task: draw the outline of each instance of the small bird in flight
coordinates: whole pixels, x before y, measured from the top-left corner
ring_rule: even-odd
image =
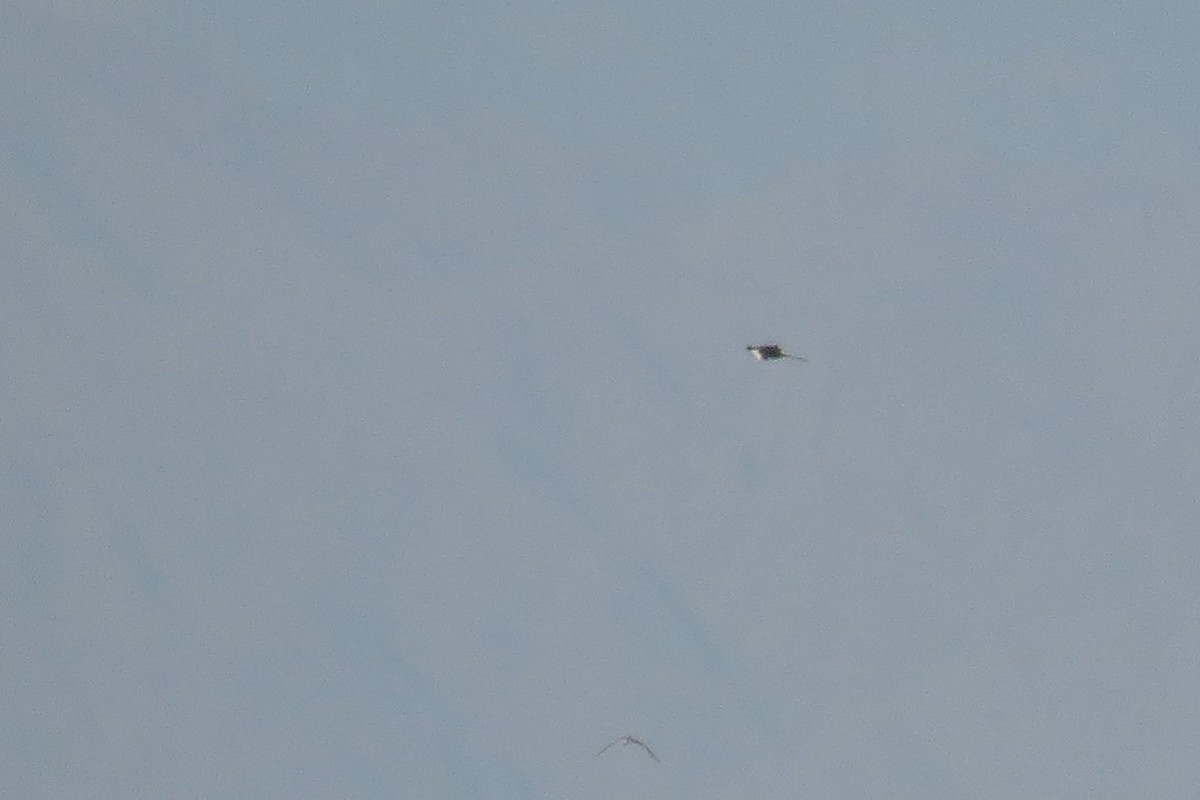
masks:
[[[635,737],[628,735],[623,735],[605,745],[596,755],[597,756],[602,754],[614,745],[619,744],[626,746],[632,744],[640,746],[654,761],[659,762],[658,758],[650,748],[643,742]]]
[[[784,351],[780,345],[771,343],[759,345],[747,346],[747,350],[751,352],[755,358],[760,361],[764,361],[780,359],[790,359],[807,362],[807,358],[790,354]]]

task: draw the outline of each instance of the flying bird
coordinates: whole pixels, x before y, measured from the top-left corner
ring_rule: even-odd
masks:
[[[650,748],[642,741],[630,735],[623,735],[605,745],[596,755],[597,756],[602,754],[614,745],[619,744],[626,746],[632,744],[640,746],[654,761],[659,762],[658,758]]]
[[[790,354],[784,351],[780,345],[771,343],[767,344],[747,346],[747,350],[751,352],[755,359],[763,361],[782,359],[790,359],[808,362],[807,358]]]

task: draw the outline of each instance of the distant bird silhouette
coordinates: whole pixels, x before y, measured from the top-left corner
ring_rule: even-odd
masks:
[[[760,361],[764,361],[782,359],[790,359],[807,362],[807,358],[790,354],[784,351],[780,345],[771,343],[767,344],[747,346],[747,350],[751,352],[755,358]]]
[[[605,745],[595,756],[599,756],[616,744],[626,745],[634,744],[640,746],[654,761],[659,762],[658,758],[650,748],[642,741],[630,735],[623,735]]]

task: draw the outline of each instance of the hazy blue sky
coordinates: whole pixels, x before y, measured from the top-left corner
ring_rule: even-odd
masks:
[[[207,2],[0,0],[0,506],[0,795],[23,798],[476,798],[524,800],[787,798],[1194,800],[1200,780],[1200,57],[1195,3],[707,2]],[[743,347],[776,340],[812,361],[756,364]],[[593,754],[624,732],[644,738],[662,764],[629,747]]]

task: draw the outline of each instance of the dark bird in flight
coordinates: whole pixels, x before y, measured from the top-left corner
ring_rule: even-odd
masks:
[[[640,746],[654,761],[659,762],[658,758],[650,748],[642,741],[630,735],[623,735],[605,745],[596,755],[597,756],[602,754],[614,745],[619,744],[626,746],[632,744]]]
[[[747,350],[751,352],[756,359],[760,361],[764,361],[782,359],[790,359],[808,362],[807,358],[790,354],[784,351],[780,345],[771,343],[773,344],[767,344],[747,346]]]

